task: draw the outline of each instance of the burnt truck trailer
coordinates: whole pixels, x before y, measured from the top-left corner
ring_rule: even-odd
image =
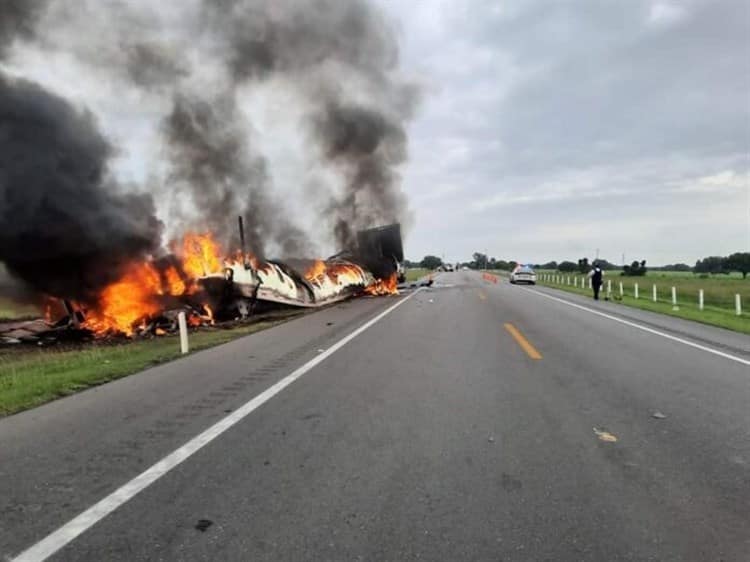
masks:
[[[403,282],[405,278],[402,264],[404,257],[400,224],[396,223],[360,231],[357,235],[358,246],[357,251],[359,261],[378,278],[384,279],[389,277],[395,272],[398,278],[398,282]]]
[[[215,309],[246,317],[257,303],[274,303],[302,307],[317,307],[340,301],[360,293],[380,279],[386,279],[394,275],[403,278],[403,251],[400,224],[393,224],[357,232],[357,249],[340,253],[325,260],[295,260],[289,263],[275,260],[261,262],[251,259],[236,260],[224,263],[223,271],[208,274],[198,280]],[[240,220],[241,239],[243,228]]]

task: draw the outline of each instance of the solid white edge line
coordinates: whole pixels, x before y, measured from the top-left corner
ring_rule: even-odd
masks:
[[[750,360],[746,360],[736,356],[671,335],[651,328],[598,311],[560,298],[552,296],[538,290],[524,289],[524,290],[538,295],[591,313],[638,329],[706,352],[746,365],[750,365]]]
[[[198,451],[298,379],[419,292],[419,288],[388,308],[282,379],[180,447],[67,523],[15,557],[11,562],[36,562],[45,560],[72,541],[88,529]]]

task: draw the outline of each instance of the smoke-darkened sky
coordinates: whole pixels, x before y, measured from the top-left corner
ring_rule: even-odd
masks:
[[[373,185],[384,178],[395,187],[378,204],[404,206],[398,214],[407,224],[406,254],[413,260],[431,252],[458,261],[478,250],[500,258],[537,262],[600,255],[612,261],[646,259],[653,264],[694,261],[703,256],[750,250],[750,62],[750,6],[742,0],[590,2],[573,0],[562,2],[469,0],[465,2],[373,0],[374,12],[315,17],[305,29],[313,50],[284,37],[299,37],[300,18],[284,19],[283,11],[270,13],[284,24],[268,44],[278,51],[253,50],[253,59],[242,59],[244,27],[230,28],[227,42],[205,45],[184,39],[199,36],[187,7],[197,1],[152,3],[144,1],[134,17],[111,18],[105,10],[76,11],[67,25],[49,31],[43,42],[26,42],[26,31],[1,66],[11,74],[33,80],[91,114],[113,148],[110,167],[119,184],[140,192],[193,176],[195,170],[174,174],[175,157],[164,144],[165,118],[185,95],[205,94],[201,103],[231,96],[238,106],[223,110],[244,120],[208,134],[235,147],[248,146],[247,156],[230,179],[262,176],[271,209],[284,209],[279,234],[294,226],[295,234],[265,248],[272,255],[303,231],[322,255],[338,248],[332,232],[337,219],[358,210],[346,206],[348,181],[378,164]],[[360,132],[327,125],[347,122],[346,115],[369,116],[374,109],[379,115],[368,119],[390,144],[376,155],[340,163],[330,139],[315,138],[316,130],[333,130],[342,139]],[[167,233],[172,228],[167,215],[181,204],[177,189],[154,197]],[[118,28],[140,30],[144,39],[160,38],[157,50],[146,41],[122,50]],[[343,45],[338,64],[352,65],[357,72],[341,73],[339,67],[317,66],[322,52]],[[199,66],[205,60],[222,60],[237,76],[215,92],[212,87],[228,77],[226,69]],[[357,28],[329,43],[328,24]],[[334,122],[325,116],[332,106],[343,110]],[[128,74],[118,77],[111,69],[120,63]],[[244,131],[240,145],[231,138],[234,130]],[[360,36],[364,39],[356,49],[345,45]],[[247,3],[224,0],[218,7]],[[334,11],[338,2],[319,3]],[[108,3],[81,2],[94,8]]]

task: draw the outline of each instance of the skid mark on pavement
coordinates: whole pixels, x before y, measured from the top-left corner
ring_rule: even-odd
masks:
[[[538,360],[542,359],[542,355],[536,349],[520,332],[516,327],[509,323],[505,323],[504,327],[531,359]]]

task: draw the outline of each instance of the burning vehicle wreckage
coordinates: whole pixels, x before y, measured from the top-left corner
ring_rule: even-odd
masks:
[[[47,298],[46,318],[0,324],[0,344],[34,343],[40,345],[62,341],[76,341],[103,338],[160,336],[176,331],[178,314],[185,311],[189,326],[195,327],[240,321],[283,308],[317,308],[354,297],[398,294],[400,288],[417,286],[405,282],[402,265],[403,253],[400,225],[394,224],[357,232],[357,249],[339,253],[325,260],[294,259],[286,261],[260,260],[245,250],[243,222],[239,218],[241,248],[230,257],[226,257],[210,234],[190,234],[185,236],[179,249],[172,255],[156,260],[133,264],[120,279],[103,290],[94,305],[77,303],[63,298]],[[420,284],[430,286],[430,279]]]

